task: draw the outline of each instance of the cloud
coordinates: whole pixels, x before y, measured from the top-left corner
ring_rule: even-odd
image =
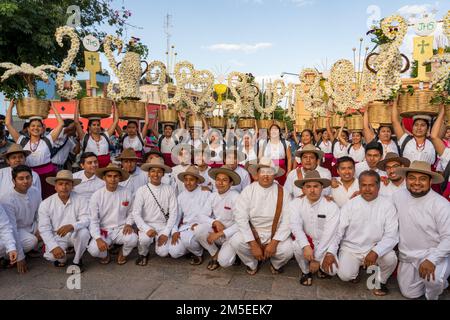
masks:
[[[273,45],[272,43],[264,42],[260,42],[262,43],[251,44],[241,43],[243,44],[224,43],[214,44],[206,47],[208,50],[218,52],[242,52],[248,54],[258,52],[256,51],[267,49],[272,47]]]
[[[298,7],[302,7],[310,5],[312,5],[316,2],[313,0],[288,0],[296,6]]]
[[[431,8],[432,8],[436,7],[430,4],[424,4],[420,5],[408,5],[401,7],[397,12],[403,16],[408,17],[412,15],[420,15],[426,12],[429,12]]]
[[[245,66],[245,63],[244,63],[240,61],[235,59],[230,59],[232,60],[227,61],[231,64],[238,67],[242,67]]]

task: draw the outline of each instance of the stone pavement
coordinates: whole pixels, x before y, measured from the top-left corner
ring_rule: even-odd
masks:
[[[16,269],[0,270],[0,300],[13,299],[64,299],[68,300],[91,299],[109,299],[194,300],[198,299],[209,300],[249,300],[256,299],[260,300],[333,299],[356,299],[360,300],[379,299],[403,299],[399,291],[395,277],[387,285],[392,291],[387,297],[381,298],[373,296],[366,286],[367,275],[364,275],[358,284],[343,283],[339,279],[321,280],[315,278],[313,287],[303,287],[298,283],[299,269],[294,259],[285,268],[285,272],[273,277],[266,262],[256,276],[247,276],[244,266],[236,266],[226,269],[221,268],[212,272],[206,269],[208,257],[201,266],[191,266],[186,258],[174,259],[157,257],[153,252],[147,267],[139,267],[135,265],[136,251],[133,251],[127,264],[122,267],[113,262],[105,266],[101,265],[86,253],[84,261],[86,271],[81,274],[81,290],[71,290],[67,289],[67,281],[70,275],[66,273],[66,269],[58,269],[42,258],[28,259],[29,272],[24,275],[17,274]],[[450,292],[447,290],[442,298],[450,300]]]

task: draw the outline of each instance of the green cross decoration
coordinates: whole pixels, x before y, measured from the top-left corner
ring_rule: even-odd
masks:
[[[420,47],[421,47],[421,52],[419,53],[424,54],[425,54],[425,47],[431,46],[430,45],[429,43],[425,43],[425,40],[422,40],[422,43],[417,46]]]

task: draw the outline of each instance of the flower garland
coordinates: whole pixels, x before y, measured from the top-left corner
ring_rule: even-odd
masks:
[[[302,99],[306,110],[312,113],[313,117],[324,116],[328,110],[332,110],[333,102],[331,98],[333,95],[333,90],[330,84],[327,80],[322,78],[318,72],[314,69],[307,68],[303,70],[300,74],[300,78],[301,84],[297,88],[298,94]],[[304,90],[309,87],[308,91]]]
[[[288,107],[287,111],[286,116],[292,119],[295,119],[295,112],[293,107],[295,104],[295,99],[296,85],[292,83],[289,83],[287,87],[287,99]]]
[[[113,55],[112,46],[113,45],[117,47],[119,52],[120,52],[124,42],[120,39],[111,35],[106,35],[104,42],[104,51],[108,61],[109,65],[113,72],[119,79],[119,88],[120,86],[120,73]],[[122,95],[115,90],[115,84],[111,81],[108,85],[107,89],[108,93],[108,96],[117,101],[121,99]]]
[[[264,107],[260,105],[259,95],[256,95],[254,99],[255,103],[255,107],[258,112],[262,114],[263,120],[266,116],[270,118],[271,114],[275,111],[277,107],[279,102],[284,98],[287,92],[286,86],[283,80],[278,79],[273,82],[274,83],[269,85],[267,90],[272,99],[269,107]]]

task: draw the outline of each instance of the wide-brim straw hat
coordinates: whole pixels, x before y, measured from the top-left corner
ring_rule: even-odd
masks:
[[[25,157],[29,156],[31,153],[31,151],[25,150],[24,150],[22,146],[18,144],[12,144],[6,152],[1,154],[0,157],[5,159],[10,155],[16,153],[23,153]]]
[[[427,175],[431,177],[431,183],[434,184],[439,184],[443,183],[445,179],[444,178],[441,174],[434,172],[431,169],[431,165],[426,162],[420,161],[415,161],[407,168],[397,168],[395,173],[399,176],[404,177],[410,172],[422,173]]]
[[[397,162],[401,163],[404,167],[409,167],[411,163],[409,159],[402,157],[395,153],[391,152],[390,152],[386,154],[385,159],[379,162],[378,161],[377,167],[379,170],[386,171],[386,164],[389,162]]]
[[[172,171],[172,170],[169,166],[165,165],[164,160],[161,158],[152,158],[149,163],[144,164],[141,166],[141,170],[148,172],[152,168],[159,168],[163,169],[165,173],[171,173]]]
[[[300,180],[296,180],[294,183],[298,188],[302,188],[306,183],[311,182],[318,182],[322,184],[324,189],[331,185],[331,180],[327,179],[321,177],[318,171],[314,170],[311,171],[307,171],[304,176],[304,178]]]
[[[121,154],[117,157],[115,159],[116,161],[129,160],[135,160],[137,161],[141,159],[142,158],[138,157],[134,149],[130,148],[126,148],[128,149],[124,149]]]
[[[233,153],[235,154],[237,159],[237,163],[240,163],[246,160],[247,159],[247,155],[241,151],[234,147],[230,147],[232,148],[227,148],[224,154],[224,150],[219,153],[220,158],[223,159],[224,163],[226,163],[226,156]]]
[[[58,180],[62,180],[69,181],[73,182],[74,187],[75,186],[80,184],[82,180],[80,179],[74,179],[73,176],[72,172],[68,170],[62,170],[57,173],[56,177],[48,177],[46,178],[46,182],[51,185],[55,186],[55,185]]]
[[[236,172],[226,165],[219,168],[214,168],[209,170],[208,175],[214,180],[215,180],[217,175],[220,174],[224,174],[228,176],[232,181],[233,182],[233,186],[239,185],[241,182],[241,177]]]
[[[117,172],[121,174],[121,178],[120,182],[126,181],[129,177],[129,173],[124,170],[116,165],[115,165],[111,163],[106,167],[104,168],[100,168],[96,170],[96,176],[100,178],[101,179],[103,179],[105,174],[112,171]]]
[[[324,152],[316,148],[314,145],[310,144],[305,146],[300,150],[296,151],[295,156],[296,157],[301,158],[303,154],[308,153],[313,153],[317,155],[318,159],[322,159],[324,155]]]
[[[264,157],[257,163],[253,164],[249,164],[248,169],[249,173],[254,176],[257,174],[259,169],[264,168],[270,168],[274,169],[276,178],[279,177],[283,176],[285,174],[285,170],[279,167],[276,167],[273,163],[273,161],[269,158]]]
[[[201,176],[198,168],[199,167],[191,165],[183,172],[179,174],[178,174],[177,178],[181,181],[184,182],[184,177],[188,175],[193,176],[197,178],[200,185],[201,184],[205,182],[204,176],[203,178],[202,174]]]

